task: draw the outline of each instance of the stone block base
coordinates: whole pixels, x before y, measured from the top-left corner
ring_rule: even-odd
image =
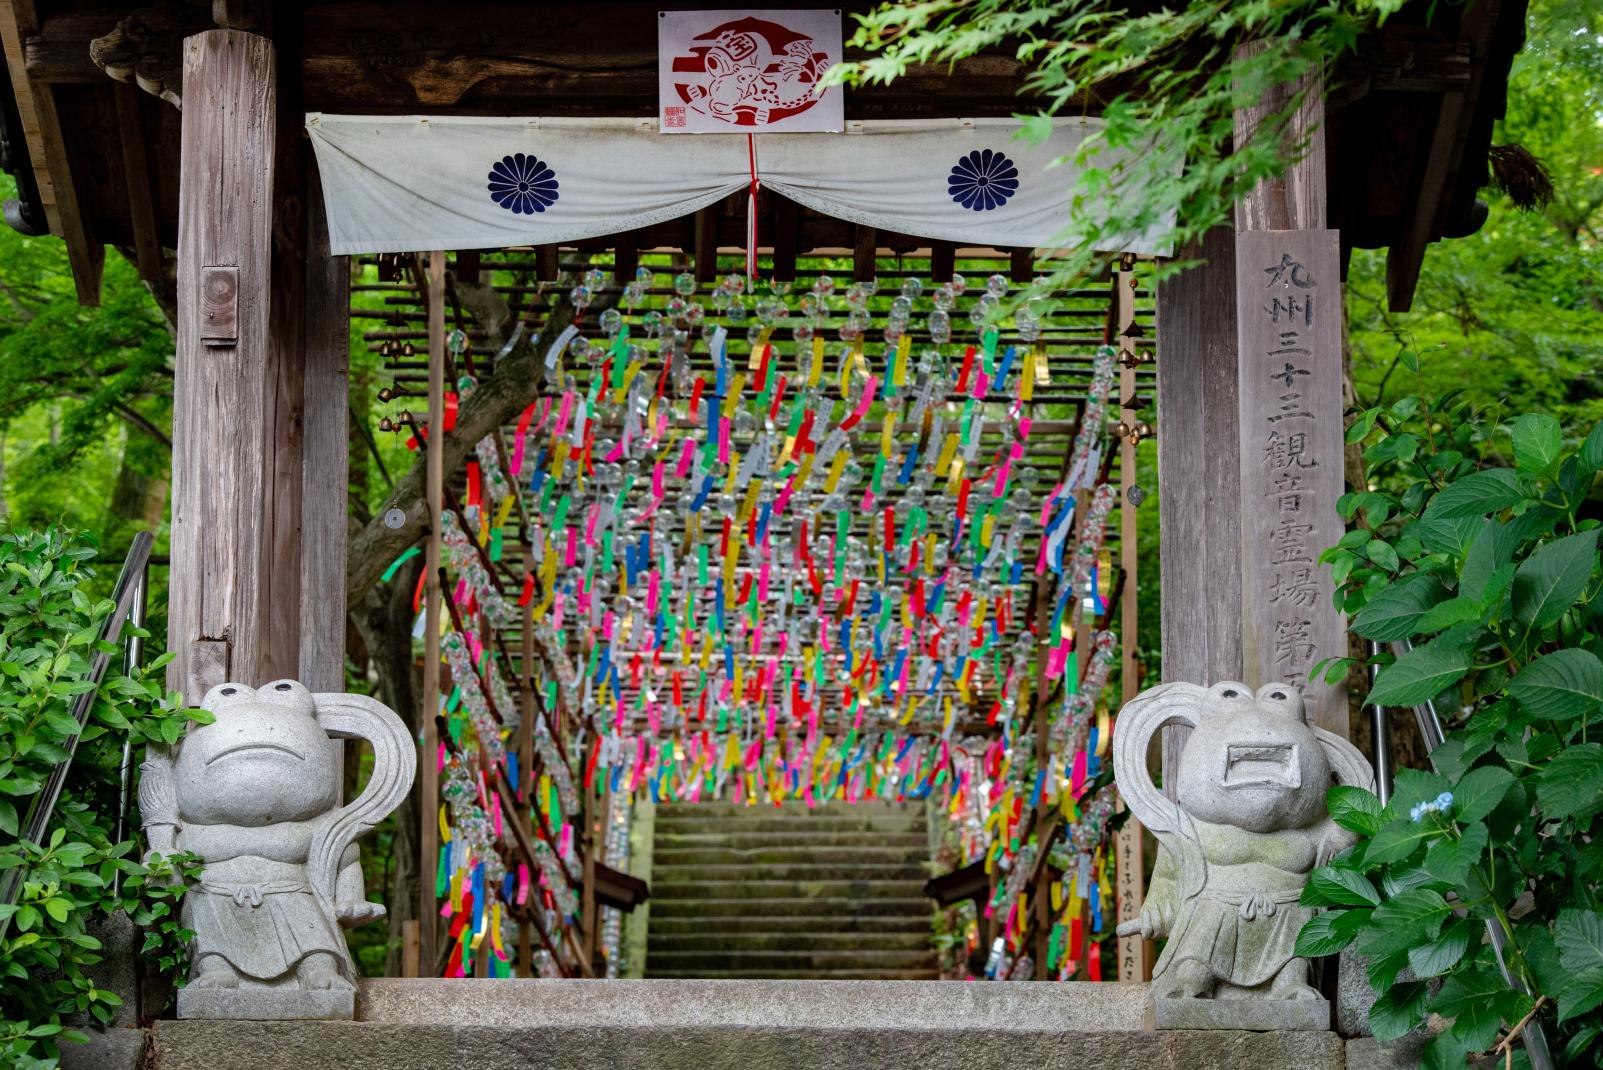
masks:
[[[1047,1033],[966,1028],[959,1021],[944,1029],[800,1029],[784,1027],[537,1027],[379,1025],[360,1022],[240,1022],[160,1021],[154,1026],[150,1070],[440,1070],[459,1066],[485,1070],[907,1070],[922,1067],[944,1070],[991,1070],[1008,1065],[1053,1070],[1089,1067],[1106,1070],[1344,1070],[1343,1043],[1332,1033],[1272,1033],[1223,1031]]]
[[[1148,1014],[1148,1027],[1160,1030],[1220,1030],[1274,1032],[1287,1031],[1327,1031],[1330,1027],[1330,1004],[1324,1000],[1298,999],[1278,1000],[1153,998]]]
[[[280,1021],[322,1020],[347,1021],[355,1017],[355,993],[351,990],[326,990],[211,988],[201,989],[185,988],[178,991],[177,1014],[180,1019]]]

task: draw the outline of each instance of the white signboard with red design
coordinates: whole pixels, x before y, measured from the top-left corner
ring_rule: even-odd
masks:
[[[838,9],[779,10],[659,11],[659,127],[662,134],[840,132],[844,129],[843,92],[839,85],[821,90],[817,84],[827,69],[842,59],[842,16]]]

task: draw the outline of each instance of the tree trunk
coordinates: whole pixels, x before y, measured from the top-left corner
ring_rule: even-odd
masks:
[[[537,333],[522,332],[508,354],[497,361],[495,372],[462,402],[454,430],[443,437],[441,445],[445,472],[457,471],[481,439],[512,420],[539,396],[545,381],[545,353],[573,318],[573,309],[565,294],[553,299],[549,314]],[[346,593],[352,605],[362,599],[394,557],[423,538],[428,527],[425,498],[425,458],[420,456],[409,472],[399,480],[388,499],[350,543]],[[490,345],[499,349],[506,344],[515,318],[505,300],[489,286],[452,280],[456,299],[486,331]],[[383,517],[396,508],[403,512],[406,520],[397,528],[386,527]],[[605,306],[600,301],[589,309],[595,315]]]
[[[414,559],[386,585],[371,587],[363,598],[352,602],[350,613],[366,647],[377,682],[377,698],[400,715],[415,738],[418,729],[419,673],[412,651],[412,595],[421,567],[420,562]],[[385,973],[388,977],[400,975],[403,924],[417,915],[419,869],[418,848],[420,805],[416,786],[394,815],[395,827],[392,849],[393,869],[388,898],[389,937]]]

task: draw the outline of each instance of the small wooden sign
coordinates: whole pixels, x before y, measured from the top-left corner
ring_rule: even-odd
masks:
[[[205,266],[201,274],[201,342],[207,346],[234,346],[238,340],[238,297],[239,287],[238,268],[234,266]]]

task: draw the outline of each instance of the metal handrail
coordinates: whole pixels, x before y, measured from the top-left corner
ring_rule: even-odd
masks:
[[[1416,720],[1428,754],[1433,754],[1446,738],[1443,724],[1432,699],[1414,706]],[[1539,1022],[1533,1017],[1525,1025],[1522,1034],[1533,1070],[1553,1070],[1554,1065],[1544,1032]],[[1488,937],[1496,956],[1499,969],[1507,983],[1517,992],[1529,996],[1530,990],[1521,979],[1513,975],[1508,968],[1505,957],[1508,935],[1494,917],[1486,921]],[[1376,736],[1374,746],[1377,757],[1384,754],[1386,772],[1382,802],[1390,801],[1390,727],[1384,708],[1371,703],[1371,708],[1382,712],[1375,719]],[[1400,657],[1414,648],[1410,640],[1401,640],[1391,644],[1393,653]],[[1377,762],[1377,785],[1381,784],[1381,764]],[[1379,644],[1371,642],[1371,654],[1380,652]],[[1432,769],[1436,767],[1435,759],[1431,758]]]
[[[98,650],[90,664],[88,679],[92,686],[77,696],[70,713],[79,728],[62,745],[68,757],[55,766],[39,793],[34,796],[19,829],[19,839],[37,844],[43,842],[70,768],[80,736],[111,660],[111,654]],[[123,628],[135,611],[136,603],[142,620],[146,572],[154,539],[150,532],[139,532],[134,538],[113,591],[114,607],[102,630],[101,640],[115,644],[121,637]],[[15,905],[25,874],[25,867],[17,866],[0,875],[0,905]],[[10,914],[0,917],[0,941],[9,932]],[[125,767],[130,759],[125,757]]]

